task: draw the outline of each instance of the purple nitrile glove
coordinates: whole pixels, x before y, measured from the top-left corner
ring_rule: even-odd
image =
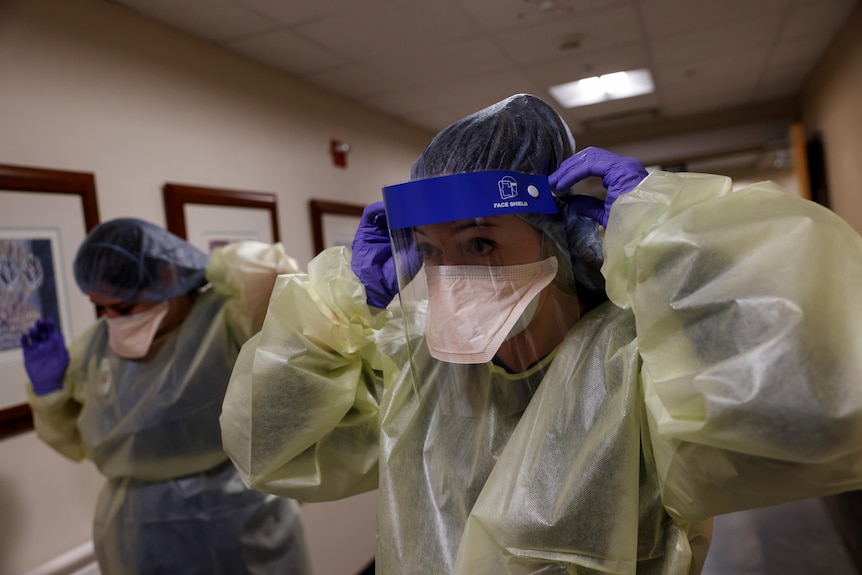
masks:
[[[33,392],[37,395],[45,395],[62,388],[64,375],[69,363],[69,357],[62,334],[58,332],[52,318],[43,319],[39,318],[29,332],[21,335],[21,344],[23,352],[25,369],[31,381]]]
[[[367,304],[379,308],[386,308],[399,291],[398,276],[392,250],[387,219],[382,201],[368,205],[364,210],[352,246],[351,268],[365,287]],[[415,249],[408,254],[409,275],[414,275],[421,266],[421,258]]]
[[[616,200],[636,187],[648,174],[640,162],[636,159],[618,155],[596,147],[588,147],[563,161],[556,171],[549,176],[549,181],[557,196],[566,196],[570,205],[578,212],[606,226],[611,207]],[[569,190],[576,183],[590,176],[601,177],[603,186],[607,189],[606,200],[602,200],[585,194],[570,194]]]

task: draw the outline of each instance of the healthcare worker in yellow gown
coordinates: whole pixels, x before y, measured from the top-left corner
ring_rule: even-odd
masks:
[[[96,226],[79,248],[73,265],[77,284],[103,312],[100,319],[72,343],[69,352],[52,318],[40,319],[22,339],[26,369],[32,383],[28,388],[37,435],[55,450],[74,460],[91,459],[107,479],[98,499],[92,538],[100,568],[105,575],[139,574],[226,575],[254,574],[305,575],[311,572],[297,502],[248,489],[223,450],[218,420],[226,384],[241,345],[260,327],[276,274],[299,271],[281,245],[247,241],[230,244],[208,255],[164,229],[143,220],[122,217]]]
[[[384,188],[384,204],[367,207],[352,247],[328,248],[309,264],[308,273],[280,276],[261,332],[243,346],[228,387],[221,419],[225,448],[248,482],[257,489],[309,501],[332,500],[379,488],[377,572],[383,574],[684,574],[700,572],[709,543],[711,516],[862,487],[862,303],[862,239],[832,212],[765,182],[735,192],[725,176],[646,171],[637,161],[591,147],[576,153],[569,129],[548,104],[530,95],[515,95],[452,124],[432,140],[413,166],[410,182]],[[576,181],[601,176],[606,198],[577,194]]]

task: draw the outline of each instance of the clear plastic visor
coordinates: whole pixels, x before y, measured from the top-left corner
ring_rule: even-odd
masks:
[[[545,177],[505,172],[481,172],[436,178],[433,187],[424,179],[410,194],[395,198],[383,190],[399,281],[400,299],[412,358],[422,357],[457,364],[477,364],[493,361],[513,373],[523,372],[554,351],[581,313],[578,300],[569,283],[561,279],[560,260],[569,257],[540,230],[519,215],[527,213],[551,213],[557,210]],[[445,185],[444,197],[455,189],[459,198],[487,195],[490,201],[473,205],[474,216],[450,220],[439,209],[417,210],[416,206],[441,197],[439,185]],[[504,193],[517,200],[522,193],[538,201],[523,200],[519,210],[494,210],[493,205],[507,203],[500,196]],[[411,217],[405,219],[399,209],[406,197],[410,199]],[[464,202],[459,202],[453,213],[463,217]]]

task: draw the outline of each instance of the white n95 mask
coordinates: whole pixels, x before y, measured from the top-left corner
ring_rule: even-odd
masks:
[[[526,328],[537,305],[537,295],[552,282],[557,272],[557,259],[553,256],[537,262],[508,266],[431,266],[426,268],[429,297],[425,329],[430,354],[438,360],[463,364],[483,363],[491,360],[505,340]],[[532,310],[529,317],[521,318],[527,310]]]
[[[168,301],[163,301],[144,311],[127,316],[112,318],[106,318],[109,336],[108,344],[111,350],[117,355],[124,358],[133,359],[144,357],[148,352],[156,333],[169,309]]]

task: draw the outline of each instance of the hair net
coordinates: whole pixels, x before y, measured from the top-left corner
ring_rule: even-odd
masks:
[[[411,169],[411,180],[458,173],[489,170],[510,170],[533,174],[550,175],[563,161],[574,153],[575,141],[568,126],[551,106],[539,98],[528,94],[517,94],[457,121],[437,134],[426,147]],[[562,272],[588,308],[606,299],[604,291],[604,279],[600,271],[603,261],[601,242],[597,223],[568,209],[565,200],[557,200],[559,211],[557,215],[529,214],[520,216],[548,235],[561,253],[571,255],[570,266],[561,265]]]
[[[154,224],[136,218],[119,218],[100,224],[85,239],[78,251],[74,263],[75,280],[82,291],[95,293],[125,301],[159,301],[174,298],[201,287],[207,283],[205,272],[209,256],[181,238]]]

